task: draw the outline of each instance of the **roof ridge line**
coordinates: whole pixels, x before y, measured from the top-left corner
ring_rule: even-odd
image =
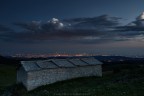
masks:
[[[79,67],[77,65],[72,62],[68,59],[66,60],[71,63],[73,65],[77,67]]]
[[[37,66],[42,69],[38,64],[39,63],[35,62],[33,63],[37,65],[35,66]]]
[[[81,57],[80,59],[81,61],[87,63],[88,65],[92,65],[87,62],[83,60],[82,59]]]
[[[58,65],[53,61],[55,59],[52,59],[48,62],[51,62],[59,68],[61,67]]]

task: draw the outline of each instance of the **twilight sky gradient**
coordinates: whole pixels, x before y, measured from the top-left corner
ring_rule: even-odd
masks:
[[[112,54],[129,56],[133,56],[137,55],[144,56],[144,14],[142,13],[144,10],[144,1],[140,0],[0,0],[0,44],[0,54],[6,55],[21,54],[38,54],[57,53],[55,52],[62,53],[85,53],[106,54]]]

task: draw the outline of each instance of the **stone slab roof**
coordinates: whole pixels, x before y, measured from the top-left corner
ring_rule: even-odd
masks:
[[[57,65],[57,66],[62,67],[75,67],[72,63],[65,59],[54,59],[51,61]]]
[[[37,61],[37,65],[41,68],[58,68],[58,66],[53,63],[54,62],[47,60],[43,60],[45,61]]]
[[[77,58],[61,59],[51,59],[45,60],[25,61],[21,61],[21,64],[25,71],[36,71],[45,69],[49,69],[64,68],[70,68],[86,66],[91,66],[100,65],[103,63],[98,60],[92,57],[89,58]]]
[[[69,61],[75,65],[80,66],[84,66],[89,65],[85,62],[84,62],[80,59],[69,59]]]
[[[94,58],[82,58],[81,60],[89,64],[90,65],[102,64],[103,63],[98,60]]]

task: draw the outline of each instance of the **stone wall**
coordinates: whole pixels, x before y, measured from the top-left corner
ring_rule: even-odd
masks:
[[[25,68],[21,67],[17,70],[17,83],[21,83],[25,86],[29,86],[27,84],[27,76],[28,78],[27,72],[23,69]]]
[[[69,68],[62,68],[52,69],[48,69],[36,71],[31,71],[27,73],[27,80],[25,78],[23,83],[25,83],[24,85],[26,86],[27,90],[31,90],[43,85],[54,83],[58,81],[66,80],[79,77],[95,76],[102,76],[102,70],[101,65],[98,65],[94,66],[85,66],[81,67]],[[26,82],[24,81],[26,80]]]

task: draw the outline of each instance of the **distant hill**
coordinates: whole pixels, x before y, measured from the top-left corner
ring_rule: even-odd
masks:
[[[99,60],[105,64],[103,65],[116,64],[144,64],[144,58],[134,58],[122,56],[91,56]],[[50,59],[57,58],[61,59],[70,58],[81,58],[81,55],[80,57],[74,56],[70,57],[64,56],[58,57],[54,57],[40,58],[26,58],[16,57],[12,57],[8,56],[10,57],[5,57],[0,55],[0,64],[14,65],[18,65],[20,62],[21,61],[37,60],[41,60]],[[92,57],[90,56],[82,56],[85,57]]]
[[[0,56],[0,64],[15,65],[18,65],[19,64],[19,60],[18,60],[14,58],[8,57]]]

